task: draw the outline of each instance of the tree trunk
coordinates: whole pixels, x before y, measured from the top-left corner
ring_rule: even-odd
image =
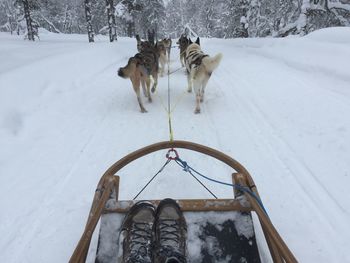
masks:
[[[127,34],[129,38],[134,37],[134,32],[135,34],[134,26],[132,22],[127,22]]]
[[[65,10],[65,15],[63,25],[63,33],[67,33],[68,31],[68,6],[66,3]]]
[[[94,34],[91,21],[92,20],[91,9],[91,4],[90,0],[86,0],[84,1],[85,5],[85,12],[87,24],[88,38],[89,42],[94,42]]]
[[[22,1],[24,8],[24,13],[26,21],[27,27],[27,32],[28,30],[27,36],[28,34],[28,40],[34,41],[34,32],[33,28],[32,21],[29,8],[28,0],[22,0]]]
[[[112,41],[117,40],[116,29],[116,25],[114,11],[115,11],[114,4],[114,0],[106,0],[107,13],[109,32],[109,36],[110,42],[114,42]]]
[[[12,23],[12,16],[8,16],[8,19],[9,27],[11,35],[13,34]]]

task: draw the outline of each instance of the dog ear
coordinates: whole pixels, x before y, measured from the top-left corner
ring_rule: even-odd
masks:
[[[198,36],[195,43],[199,45],[200,45],[200,38]]]
[[[193,43],[191,39],[189,37],[188,41],[189,39],[189,44],[192,44]]]

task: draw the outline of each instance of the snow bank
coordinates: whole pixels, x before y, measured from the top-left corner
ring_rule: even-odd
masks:
[[[323,42],[336,43],[349,44],[350,42],[350,28],[348,27],[334,27],[330,28],[326,28],[317,30],[303,37],[312,40]]]

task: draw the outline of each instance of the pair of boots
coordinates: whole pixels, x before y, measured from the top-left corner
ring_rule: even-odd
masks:
[[[123,250],[122,263],[186,263],[186,243],[187,227],[185,219],[177,203],[172,199],[163,199],[156,209],[151,202],[141,201],[134,205],[126,216],[122,225],[121,232],[123,238]]]

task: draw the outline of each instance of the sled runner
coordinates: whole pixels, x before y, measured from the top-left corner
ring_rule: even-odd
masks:
[[[104,174],[98,184],[84,232],[70,260],[71,263],[78,263],[86,261],[91,239],[97,224],[100,219],[100,226],[95,263],[118,262],[122,247],[119,238],[120,228],[125,215],[136,201],[130,200],[119,200],[118,196],[119,190],[119,182],[118,171],[135,160],[156,151],[169,149],[167,156],[168,162],[175,161],[186,171],[193,172],[210,180],[215,181],[200,174],[180,159],[175,149],[181,148],[195,151],[212,157],[223,162],[233,169],[232,178],[232,184],[222,183],[233,186],[233,199],[198,199],[176,200],[184,213],[187,223],[188,234],[187,239],[190,247],[194,242],[197,253],[193,253],[193,248],[189,247],[188,262],[261,262],[256,240],[252,216],[254,211],[258,218],[272,258],[274,262],[298,262],[295,258],[274,227],[266,213],[253,180],[249,173],[240,163],[221,152],[205,146],[185,141],[168,141],[154,144],[131,153],[113,164]],[[150,200],[154,205],[158,204],[161,200]]]

